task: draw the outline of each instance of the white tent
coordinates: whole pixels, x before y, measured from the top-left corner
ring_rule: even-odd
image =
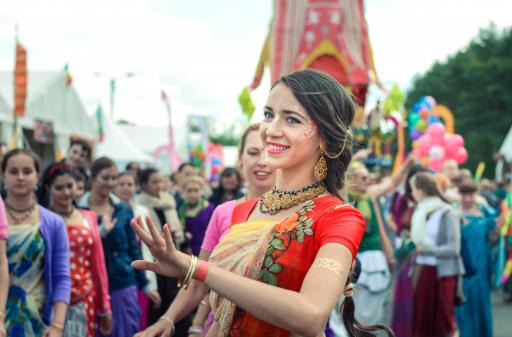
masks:
[[[65,71],[50,72],[46,71],[34,71],[28,73],[28,87],[26,103],[26,116],[20,119],[21,126],[29,129],[33,128],[35,120],[39,120],[52,122],[54,126],[54,132],[59,135],[65,135],[69,137],[73,135],[92,140],[96,139],[96,131],[93,124],[86,111],[79,97],[77,92],[72,84],[68,85]],[[9,116],[13,106],[13,72],[0,72],[0,94],[9,108]]]
[[[24,134],[32,148],[42,156],[44,164],[53,160],[58,149],[63,152],[68,148],[71,137],[80,137],[93,142],[96,138],[96,130],[81,101],[72,83],[68,83],[67,72],[63,71],[29,71],[28,76],[27,95],[25,108],[26,112],[25,116],[19,119],[19,123],[24,130]],[[9,144],[12,132],[13,119],[12,115],[13,105],[13,71],[8,71],[0,72],[0,121],[1,125],[0,140]],[[54,139],[43,144],[32,137],[38,121],[52,123]]]
[[[129,138],[129,135],[125,134],[112,120],[103,114],[104,140],[98,144],[95,155],[96,157],[105,156],[109,157],[116,162],[120,169],[124,169],[127,163],[134,161],[141,163],[151,162],[151,157],[141,151],[136,147],[133,144]]]
[[[503,155],[505,158],[507,162],[512,163],[512,125],[499,151],[499,153]]]

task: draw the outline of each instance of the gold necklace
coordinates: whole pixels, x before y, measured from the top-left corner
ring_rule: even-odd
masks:
[[[5,203],[5,208],[11,219],[13,219],[16,224],[21,224],[30,217],[35,208],[37,204],[38,203],[34,203],[28,207],[24,209],[20,210],[18,210],[14,208],[6,202]],[[21,213],[23,214],[19,217],[13,212]]]
[[[306,186],[298,190],[292,191],[283,191],[274,186],[271,190],[265,193],[262,197],[259,203],[259,209],[261,213],[275,215],[281,211],[294,207],[306,201],[315,199],[327,190],[322,182],[316,182],[316,183]]]

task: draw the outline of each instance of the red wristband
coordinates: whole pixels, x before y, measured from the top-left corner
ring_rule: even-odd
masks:
[[[199,261],[198,266],[196,272],[194,276],[195,279],[201,282],[204,282],[207,276],[209,267],[208,263],[203,261]]]

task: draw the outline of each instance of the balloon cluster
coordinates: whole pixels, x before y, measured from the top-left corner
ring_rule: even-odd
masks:
[[[464,147],[464,141],[463,137],[457,134],[448,134],[443,124],[439,123],[434,123],[427,128],[425,133],[416,140],[413,151],[411,153],[411,157],[421,159],[432,171],[440,171],[445,160],[451,159],[455,160],[458,164],[462,164],[467,160],[468,156],[467,150]]]
[[[189,145],[190,157],[190,161],[193,166],[200,169],[202,168],[202,164],[206,158],[206,153],[202,144],[195,144],[193,145]]]
[[[413,140],[415,140],[422,136],[427,129],[430,124],[436,123],[440,121],[439,117],[430,113],[431,110],[437,105],[436,101],[433,97],[429,96],[424,96],[412,106],[411,112],[408,115],[408,125],[409,137]]]
[[[211,182],[215,182],[219,180],[219,176],[223,168],[223,146],[219,144],[215,144],[209,143],[208,146],[208,150],[211,163],[211,171],[210,180]]]

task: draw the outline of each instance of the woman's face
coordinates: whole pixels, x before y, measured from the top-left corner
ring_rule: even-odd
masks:
[[[77,180],[75,183],[75,197],[74,197],[76,202],[79,202],[80,198],[81,199],[85,192],[85,181],[81,180]]]
[[[160,172],[154,172],[149,178],[147,182],[143,184],[142,185],[143,190],[150,195],[157,197],[160,195],[160,192],[162,188],[162,178]]]
[[[220,184],[221,184],[224,191],[232,192],[235,191],[240,184],[240,182],[237,175],[235,174],[231,174],[233,175],[226,176],[221,178]]]
[[[116,185],[117,177],[117,171],[116,167],[110,167],[104,169],[99,172],[97,176],[93,179],[92,186],[92,190],[102,196],[108,196],[112,192]]]
[[[460,194],[461,198],[461,203],[463,208],[465,209],[469,209],[473,208],[476,204],[476,193],[462,193]]]
[[[421,200],[425,199],[426,195],[424,191],[418,188],[417,188],[415,183],[416,177],[414,176],[409,180],[409,184],[411,189],[411,193],[415,201],[418,202],[423,201]]]
[[[370,174],[367,168],[363,166],[354,170],[353,174],[352,174],[350,183],[352,188],[357,192],[362,193],[366,193],[371,182],[370,179]]]
[[[134,178],[130,175],[126,174],[124,174],[117,179],[117,183],[115,189],[115,193],[119,198],[125,202],[129,202],[132,198],[136,191],[136,186]]]
[[[73,202],[76,195],[76,183],[74,178],[68,174],[63,175],[59,176],[55,179],[50,187],[50,194],[53,204],[57,205],[63,208],[71,206]]]
[[[203,186],[196,182],[189,182],[184,185],[183,194],[184,198],[188,204],[190,204],[194,205],[198,203],[201,196],[203,192]]]
[[[36,187],[39,177],[33,159],[26,154],[20,153],[9,158],[3,175],[5,184],[9,194],[18,195],[27,195],[33,193],[35,187]]]
[[[271,169],[265,161],[264,151],[260,135],[258,131],[252,131],[247,136],[244,150],[240,159],[242,171],[249,188],[250,189],[260,191],[265,191],[270,190],[275,183],[275,170]]]
[[[322,142],[317,130],[317,126],[295,97],[290,89],[282,83],[275,86],[270,93],[264,109],[264,118],[260,127],[260,135],[264,149],[265,159],[269,167],[276,169],[293,169],[299,174],[303,174],[308,177],[312,177],[313,173],[313,168],[319,158],[319,149]]]

